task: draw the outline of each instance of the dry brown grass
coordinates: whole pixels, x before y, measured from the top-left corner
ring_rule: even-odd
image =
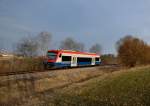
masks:
[[[104,73],[103,71],[99,71],[96,67],[90,67],[86,68],[82,68],[62,70],[57,71],[43,72],[35,74],[24,75],[16,76],[1,77],[0,80],[0,105],[2,104],[9,105],[13,104],[15,106],[22,104],[22,105],[24,104],[28,105],[30,104],[31,106],[34,104],[41,104],[41,101],[44,99],[46,98],[44,92],[50,91],[54,91],[57,89],[61,89],[65,87],[69,86],[74,83],[77,83],[82,82],[91,78],[95,78],[94,77],[103,75]],[[50,93],[49,95],[54,92],[48,92]],[[31,104],[31,103],[34,103],[32,105]],[[42,98],[42,100],[40,99]],[[40,103],[39,102],[40,100]]]
[[[104,73],[103,71],[99,71],[97,68],[93,67],[89,68],[84,68],[86,69],[82,68],[84,69],[80,68],[82,69],[77,68],[79,69],[70,69],[57,71],[51,72],[51,76],[49,77],[44,78],[36,80],[35,82],[36,86],[35,84],[36,91],[40,92],[51,89],[55,89],[64,87],[69,85],[73,83],[81,82],[85,80],[87,80],[94,77],[103,75]]]
[[[13,57],[15,58],[4,59],[0,59],[0,73],[14,72],[27,71],[35,71],[42,70],[43,68],[43,58],[19,58]]]
[[[123,103],[124,101],[124,95],[126,95],[131,98],[129,94],[126,90],[127,88],[130,93],[134,92],[134,87],[140,91],[142,95],[142,97],[150,98],[149,97],[148,95],[144,96],[143,96],[143,90],[141,89],[145,89],[144,94],[145,95],[146,92],[149,93],[147,85],[144,85],[147,88],[143,88],[143,83],[144,84],[148,84],[149,76],[149,70],[150,66],[141,66],[143,67],[139,67],[128,69],[123,69],[119,71],[113,73],[111,69],[108,71],[106,69],[94,67],[78,68],[45,72],[41,72],[34,74],[29,74],[17,76],[1,77],[0,80],[0,105],[4,105],[11,106],[9,105],[18,106],[72,106],[73,104],[78,105],[82,102],[83,106],[89,104],[97,105],[100,103],[105,106],[111,104],[115,106]],[[133,103],[127,98],[125,98],[129,103]],[[138,94],[135,95],[137,95],[137,99],[133,98],[137,102],[138,102]],[[127,83],[121,83],[125,81]],[[120,90],[120,87],[124,89]],[[138,82],[136,84],[136,81],[140,81]],[[116,70],[114,67],[114,71]],[[147,80],[145,83],[145,79]],[[99,95],[104,95],[102,96]],[[148,100],[147,98],[146,101]],[[103,100],[101,101],[98,100]]]

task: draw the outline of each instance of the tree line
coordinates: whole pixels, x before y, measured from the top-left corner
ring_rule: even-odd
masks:
[[[112,54],[104,54],[100,57],[102,57],[102,62],[107,64],[109,63],[118,63],[128,67],[132,67],[138,65],[149,64],[150,62],[150,47],[147,43],[140,39],[136,37],[134,37],[130,35],[131,36],[126,36],[120,39],[116,42],[117,53],[117,57]],[[15,53],[18,55],[26,57],[33,57],[39,55],[45,55],[47,50],[51,48],[50,47],[52,41],[52,37],[51,33],[47,32],[42,32],[35,36],[30,36],[23,38],[16,44]],[[59,47],[59,49],[71,50],[80,51],[86,51],[85,49],[85,45],[81,42],[79,42],[70,37],[67,37],[67,38],[61,41]],[[101,50],[101,45],[97,43],[96,43],[90,47],[88,51],[91,52],[100,54]],[[117,59],[117,62],[116,61]]]
[[[52,37],[51,33],[47,32],[42,32],[40,33],[36,36],[30,36],[22,38],[16,45],[14,52],[18,55],[20,56],[27,57],[33,57],[39,55],[45,55],[46,51],[51,48],[50,47],[52,41]],[[59,49],[71,50],[80,51],[85,51],[85,45],[81,42],[79,42],[70,37],[67,37],[67,38],[60,42]],[[89,48],[88,52],[89,50],[89,52],[98,53],[98,55],[101,51],[101,45],[97,43],[93,45]]]

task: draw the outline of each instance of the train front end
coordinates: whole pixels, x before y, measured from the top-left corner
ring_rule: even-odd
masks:
[[[56,51],[50,50],[52,51],[48,51],[46,57],[45,62],[44,60],[44,65],[45,69],[52,68],[56,68],[56,66],[57,58],[59,53],[60,52]]]

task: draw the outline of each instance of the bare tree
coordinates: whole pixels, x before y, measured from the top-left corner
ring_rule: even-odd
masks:
[[[101,45],[97,43],[93,45],[89,50],[91,52],[100,54],[101,50]]]
[[[31,57],[37,55],[38,45],[34,38],[30,37],[26,37],[22,39],[21,38],[20,42],[18,42],[16,46],[16,50],[15,50],[17,54],[26,57],[24,56]]]
[[[80,43],[75,44],[77,45],[77,48],[75,48],[79,51],[84,51],[84,44],[79,42]]]
[[[38,48],[39,50],[42,55],[45,55],[46,52],[50,46],[51,40],[52,37],[50,33],[46,32],[42,32],[37,36],[36,40],[37,38]]]
[[[83,51],[84,49],[84,44],[79,42],[77,42],[71,38],[69,37],[67,38],[63,41],[61,42],[60,49],[73,50],[79,51]]]
[[[75,41],[71,38],[69,37],[67,38],[63,41],[61,42],[60,49],[64,49],[71,50],[77,47],[75,47]]]
[[[17,54],[24,56],[29,56],[42,55],[40,54],[44,55],[45,55],[45,54],[48,49],[50,45],[51,39],[51,34],[47,32],[41,32],[41,33],[34,37],[26,37],[21,39],[20,42],[17,43],[16,50],[15,50]]]

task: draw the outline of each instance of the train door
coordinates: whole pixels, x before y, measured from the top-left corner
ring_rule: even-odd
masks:
[[[95,58],[92,58],[92,65],[95,65]]]
[[[78,66],[77,65],[77,57],[73,57],[72,55],[71,66],[72,67]]]

